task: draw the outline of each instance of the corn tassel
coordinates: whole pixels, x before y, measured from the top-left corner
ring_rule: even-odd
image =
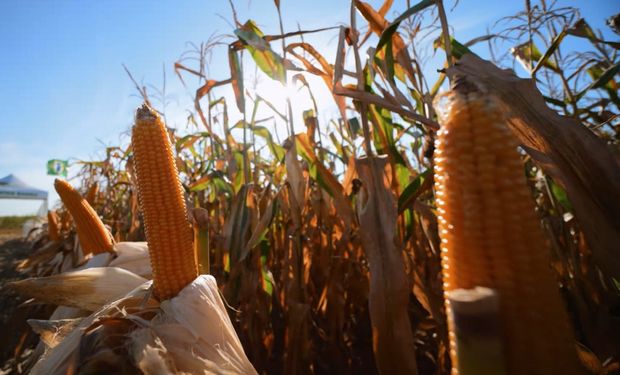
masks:
[[[60,240],[60,231],[57,214],[53,211],[49,210],[47,214],[48,222],[48,236],[50,240],[55,242]]]
[[[78,238],[85,255],[93,253],[97,254],[105,252],[113,252],[114,243],[111,235],[95,211],[85,199],[67,182],[60,179],[56,179],[54,185],[56,190],[67,209],[73,218],[76,226]]]
[[[143,215],[153,274],[154,294],[159,300],[165,300],[175,296],[198,276],[197,263],[192,243],[193,235],[187,216],[182,185],[179,179],[176,164],[167,130],[160,117],[145,104],[137,110],[135,124],[132,134],[132,144],[134,155],[134,167],[141,210]]]
[[[458,87],[449,97],[451,106],[437,135],[435,157],[435,177],[444,284],[446,292],[458,289],[470,289],[479,286],[495,289],[499,293],[500,315],[504,351],[509,374],[574,374],[579,372],[572,329],[558,290],[558,285],[550,268],[550,256],[523,173],[523,167],[517,148],[518,144],[507,127],[497,102],[476,92],[462,94]],[[458,374],[455,341],[454,323],[449,321],[453,374]],[[448,312],[451,304],[446,300]]]

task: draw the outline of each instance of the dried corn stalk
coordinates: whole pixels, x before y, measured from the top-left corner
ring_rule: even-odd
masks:
[[[369,308],[373,332],[373,349],[380,374],[417,374],[417,368],[413,335],[407,309],[410,289],[405,272],[402,252],[395,244],[394,239],[396,227],[397,208],[392,192],[386,188],[386,158],[368,157],[356,160],[356,167],[363,185],[358,202],[358,212],[362,245],[369,263],[370,273]]]

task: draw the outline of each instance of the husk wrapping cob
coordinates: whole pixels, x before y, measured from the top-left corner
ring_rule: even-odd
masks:
[[[559,294],[557,283],[549,266],[550,258],[525,178],[516,142],[506,125],[501,111],[493,99],[467,87],[461,87],[448,94],[449,107],[436,140],[435,161],[435,184],[441,242],[444,288],[447,292],[457,289],[470,289],[480,286],[495,289],[499,296],[499,311],[503,345],[509,374],[568,374],[579,373],[574,338],[568,317]],[[453,373],[459,373],[455,344],[454,322],[449,322],[451,329],[451,351],[454,368]]]

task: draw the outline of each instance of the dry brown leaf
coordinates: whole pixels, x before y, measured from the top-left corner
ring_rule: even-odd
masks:
[[[39,335],[41,339],[48,347],[53,348],[68,334],[78,325],[81,319],[76,319],[45,320],[30,319],[27,321],[33,331]]]
[[[404,69],[410,81],[417,87],[417,82],[414,69],[411,63],[413,60],[410,56],[406,44],[398,32],[395,32],[392,36],[393,50],[393,54],[397,63]],[[361,1],[356,1],[356,6],[366,20],[367,20],[372,31],[380,37],[384,31],[390,24],[380,12],[375,11],[373,7],[369,4]]]
[[[375,157],[356,159],[356,168],[363,184],[363,188],[358,199],[358,213],[362,246],[368,259],[370,271],[369,307],[373,330],[373,347],[379,372],[383,374],[417,374],[414,342],[407,310],[409,293],[409,283],[406,276],[402,253],[395,245],[394,239],[397,216],[397,208],[395,199],[386,182],[386,158]]]

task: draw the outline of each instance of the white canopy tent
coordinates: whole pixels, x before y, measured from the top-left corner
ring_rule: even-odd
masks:
[[[12,174],[10,174],[0,179],[0,199],[19,199],[38,200],[42,200],[43,202],[42,206],[39,211],[39,216],[44,216],[47,212],[48,192],[43,190],[37,189],[28,185]]]

